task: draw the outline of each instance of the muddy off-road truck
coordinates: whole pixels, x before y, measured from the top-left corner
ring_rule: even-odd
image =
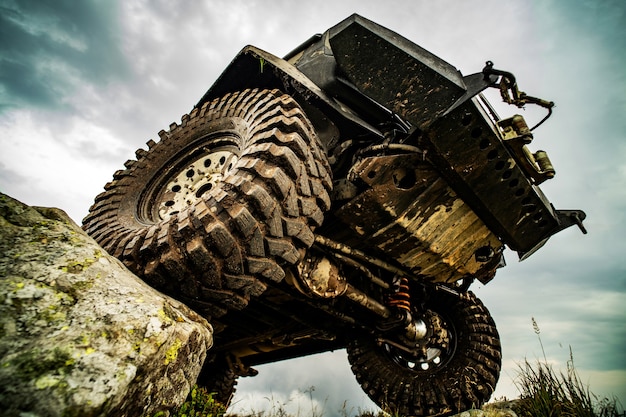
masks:
[[[495,387],[501,364],[500,338],[489,312],[468,287],[476,280],[486,285],[503,265],[504,246],[527,258],[557,232],[576,224],[583,230],[584,211],[555,209],[538,187],[556,173],[545,151],[530,151],[534,131],[519,114],[501,120],[481,92],[490,87],[498,88],[504,101],[516,107],[538,105],[550,116],[554,104],[521,92],[512,73],[499,70],[489,61],[479,73],[464,76],[448,63],[397,34],[355,14],[320,35],[313,36],[282,59],[250,45],[242,50],[180,124],[174,123],[116,173],[84,220],[84,228],[106,249],[152,286],[188,304],[214,325],[214,343],[199,380],[227,404],[238,377],[255,375],[253,366],[345,347],[355,377],[374,402],[401,415],[440,416],[487,402]]]

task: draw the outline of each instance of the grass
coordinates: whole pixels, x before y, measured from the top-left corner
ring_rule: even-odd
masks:
[[[517,403],[516,410],[519,417],[619,417],[624,416],[621,405],[616,398],[599,397],[591,392],[589,386],[582,382],[575,367],[573,355],[571,347],[565,371],[555,371],[547,361],[540,335],[540,329],[534,318],[532,318],[533,328],[538,337],[543,353],[543,361],[538,360],[533,364],[526,359],[523,364],[519,364],[517,387],[520,392],[520,399]]]
[[[207,392],[204,388],[194,386],[191,391],[185,403],[183,403],[174,413],[160,412],[154,415],[153,417],[223,417],[226,411],[226,407],[220,403],[214,400],[212,394]]]
[[[533,364],[526,360],[519,367],[517,386],[520,393],[519,399],[507,402],[519,417],[620,417],[625,416],[617,399],[600,398],[591,392],[588,386],[582,383],[575,369],[571,352],[566,372],[556,372],[548,363],[539,361]],[[243,416],[226,415],[226,407],[212,399],[212,395],[202,388],[194,387],[185,403],[168,417],[323,417],[323,413],[312,405],[310,410],[298,410],[297,415],[291,415],[280,402],[275,402],[269,410],[249,413]],[[483,408],[483,417],[499,417],[505,415],[497,403],[490,403]],[[360,410],[353,417],[403,417],[382,412],[384,411]],[[352,417],[351,413],[344,409],[343,417]],[[312,389],[307,391],[313,405]],[[159,413],[153,417],[164,417],[169,414]]]
[[[599,397],[591,392],[589,386],[582,382],[575,367],[571,346],[565,371],[557,371],[548,363],[537,322],[532,318],[533,328],[539,340],[543,355],[543,360],[538,360],[532,363],[526,359],[519,366],[516,385],[520,393],[519,399],[508,401],[504,400],[519,417],[626,417],[622,406],[616,398]],[[201,388],[194,387],[187,401],[174,413],[169,417],[224,417],[226,410],[224,406],[214,401],[211,395]],[[250,413],[244,416],[225,416],[229,417],[323,417],[323,411],[314,406],[313,394],[314,386],[302,392],[308,395],[311,405],[310,411],[298,409],[297,415],[293,416],[286,411],[285,405],[274,401],[270,410]],[[495,403],[484,406],[482,417],[498,417],[506,415]],[[403,417],[385,413],[381,411],[359,411],[354,417]],[[344,407],[342,417],[352,417],[351,413]],[[165,417],[164,413],[153,417]]]
[[[566,372],[556,372],[549,364],[538,361],[535,365],[527,361],[520,365],[518,387],[520,391],[520,401],[517,402],[516,411],[519,417],[619,417],[623,415],[618,411],[619,405],[617,399],[601,398],[592,393],[587,385],[583,384],[574,366],[572,353],[570,348],[570,359],[567,364]]]

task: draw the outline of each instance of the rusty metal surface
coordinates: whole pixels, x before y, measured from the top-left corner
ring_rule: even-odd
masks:
[[[368,184],[369,188],[337,211],[336,216],[351,228],[355,237],[351,243],[356,247],[374,246],[414,274],[436,282],[454,282],[470,275],[479,277],[491,273],[493,266],[488,262],[479,262],[475,255],[480,248],[489,247],[497,251],[501,246],[501,242],[457,195],[428,163],[421,160],[421,155],[402,155],[364,159],[353,171],[358,178]]]

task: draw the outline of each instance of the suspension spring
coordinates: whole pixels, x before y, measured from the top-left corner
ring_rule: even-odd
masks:
[[[391,295],[388,303],[391,307],[395,307],[406,311],[411,313],[411,306],[409,290],[409,283],[407,277],[402,277],[400,280],[397,291]]]

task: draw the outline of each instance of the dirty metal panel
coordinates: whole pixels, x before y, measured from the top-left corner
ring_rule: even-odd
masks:
[[[353,244],[367,246],[373,245],[411,272],[437,282],[453,282],[470,275],[478,277],[492,272],[485,263],[477,261],[475,254],[478,249],[488,246],[496,250],[500,248],[501,242],[456,194],[429,164],[421,160],[421,156],[413,155],[366,158],[357,168],[358,176],[371,187],[337,211],[336,216],[349,226],[359,237]]]
[[[466,88],[460,73],[451,65],[396,33],[359,16],[354,15],[331,29],[329,41],[339,69],[337,76],[344,77],[362,92],[418,127],[422,128],[442,114],[466,93]]]
[[[414,230],[413,234],[419,237],[421,241],[430,243],[429,247],[425,250],[414,249],[400,256],[399,261],[404,264],[424,265],[421,270],[421,274],[429,276],[445,276],[447,269],[453,266],[459,275],[474,275],[483,264],[476,262],[474,254],[475,250],[486,245],[487,241],[492,248],[499,247],[499,242],[494,238],[489,242],[490,233],[468,206],[459,199],[455,199],[451,206],[439,210],[427,219],[418,216],[412,217],[407,217],[408,212],[398,219],[401,224],[406,224],[406,229]],[[432,256],[442,257],[441,262],[432,262]],[[441,189],[442,193],[450,193],[449,189]],[[416,206],[421,204],[419,197],[415,202]]]
[[[477,214],[511,249],[525,253],[543,242],[558,229],[559,222],[551,206],[539,188],[531,183],[502,142],[496,128],[482,110],[478,102],[474,99],[462,105],[444,118],[440,119],[432,125],[422,146],[428,149],[428,157],[436,166],[450,185],[459,195]]]

